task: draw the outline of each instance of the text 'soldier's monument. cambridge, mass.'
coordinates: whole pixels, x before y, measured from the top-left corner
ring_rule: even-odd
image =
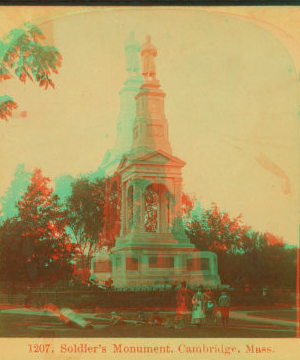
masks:
[[[101,165],[106,174],[106,200],[104,237],[114,240],[114,246],[109,253],[109,260],[104,261],[98,254],[93,258],[91,264],[92,276],[101,280],[110,277],[116,287],[126,287],[161,284],[177,284],[185,279],[190,285],[219,286],[220,282],[217,266],[217,255],[211,252],[199,252],[190,242],[185,233],[182,218],[182,179],[181,170],[185,163],[177,157],[173,156],[168,133],[168,124],[164,112],[165,93],[161,90],[159,82],[156,78],[155,58],[158,53],[149,36],[141,48],[132,32],[125,45],[128,76],[120,93],[120,112],[117,124],[117,139],[113,149],[108,150]],[[141,49],[141,74],[138,58]]]

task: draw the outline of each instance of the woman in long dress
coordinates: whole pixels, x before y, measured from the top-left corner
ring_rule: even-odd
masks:
[[[204,306],[203,295],[200,288],[199,287],[197,291],[194,295],[192,299],[193,310],[192,311],[192,321],[191,319],[192,324],[196,324],[198,326],[203,325],[205,317],[204,309],[203,308]]]

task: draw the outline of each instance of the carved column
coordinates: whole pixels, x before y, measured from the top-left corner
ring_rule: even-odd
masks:
[[[123,236],[126,234],[126,230],[127,226],[126,227],[127,213],[127,195],[126,182],[125,182],[121,184],[122,200],[122,202],[121,207],[122,205],[121,214],[121,236]]]
[[[122,187],[121,178],[119,174],[117,176],[117,199],[116,204],[117,208],[116,215],[116,225],[117,225],[115,229],[116,231],[116,236],[119,236],[121,231],[121,218],[122,200]]]
[[[161,224],[161,232],[166,233],[168,228],[168,224],[167,207],[167,196],[166,191],[164,188],[161,194],[161,200],[160,204],[161,210],[161,214],[160,218]]]
[[[145,190],[143,186],[141,186],[141,229],[144,233],[145,231]]]
[[[125,234],[127,234],[129,230],[129,221],[128,217],[129,211],[128,207],[129,205],[129,198],[128,200],[129,194],[128,195],[129,189],[129,185],[128,180],[125,184],[125,196],[124,213],[124,218]]]
[[[178,179],[174,179],[175,197],[175,207],[174,211],[175,215],[174,224],[174,231],[176,232],[180,232],[182,229],[182,208],[181,189],[181,181]]]
[[[218,275],[218,266],[217,257],[215,254],[214,259],[214,266],[215,274]]]
[[[139,181],[135,181],[133,187],[133,229],[135,229],[135,231],[142,231],[142,202],[143,204],[142,198],[142,194],[141,185]]]
[[[105,197],[104,214],[104,236],[106,237],[109,226],[108,227],[109,217],[109,199],[108,188],[109,186],[108,181],[109,181],[107,177],[105,180]]]
[[[213,253],[212,255],[211,253],[211,256],[209,258],[210,273],[213,275],[217,274],[217,265],[216,258]]]

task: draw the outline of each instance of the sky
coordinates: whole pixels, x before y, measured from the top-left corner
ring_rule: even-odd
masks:
[[[245,18],[212,11],[179,11],[175,9],[143,10],[139,9],[99,11],[89,12],[36,20],[51,44],[58,48],[63,57],[62,66],[53,78],[56,88],[45,91],[29,81],[25,86],[18,81],[7,81],[1,88],[1,93],[13,96],[19,105],[10,123],[0,123],[1,149],[1,197],[9,185],[18,163],[24,163],[28,172],[39,166],[45,175],[55,178],[61,174],[77,174],[95,171],[101,163],[107,149],[113,148],[116,135],[116,124],[120,106],[118,94],[126,78],[124,44],[131,30],[135,31],[135,38],[143,44],[148,33],[157,49],[157,77],[166,96],[165,110],[173,154],[186,162],[183,174],[183,187],[186,192],[197,197],[205,207],[213,202],[233,216],[243,214],[244,223],[259,231],[268,231],[280,236],[289,244],[298,244],[298,77],[298,64],[294,59],[299,50],[294,28],[289,32],[282,18],[278,27]]]

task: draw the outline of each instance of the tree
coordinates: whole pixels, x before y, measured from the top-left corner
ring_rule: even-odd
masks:
[[[87,178],[81,178],[72,183],[72,193],[67,202],[68,214],[68,226],[72,233],[73,240],[76,244],[77,248],[82,259],[85,258],[89,261],[92,255],[99,245],[106,245],[102,236],[104,221],[105,186],[104,180],[100,179],[96,179],[92,182]]]
[[[54,84],[51,78],[53,73],[57,74],[57,69],[61,64],[62,57],[58,50],[53,46],[49,46],[44,42],[45,38],[41,30],[37,27],[25,24],[23,28],[18,28],[11,31],[0,42],[0,83],[5,80],[15,77],[25,84],[27,78],[34,82],[39,83],[39,86],[47,89],[49,85],[54,88]],[[8,95],[0,96],[0,118],[7,121],[12,114],[11,110],[16,109],[18,105],[13,98]]]
[[[28,189],[18,204],[19,210],[19,217],[23,224],[24,228],[22,235],[22,252],[24,256],[26,272],[30,281],[34,283],[41,282],[56,281],[58,278],[67,277],[70,271],[70,262],[74,255],[74,245],[71,243],[65,228],[68,220],[66,211],[60,208],[58,196],[52,194],[53,190],[49,186],[50,179],[43,176],[40,169],[35,169]]]
[[[4,284],[4,283],[8,284],[10,288],[14,288],[22,283],[28,282],[25,276],[24,261],[21,251],[21,241],[23,230],[24,224],[15,217],[6,220],[0,228],[0,235],[1,267],[1,283]]]
[[[221,281],[226,284],[237,285],[248,285],[254,287],[267,285],[282,286],[282,282],[292,284],[287,280],[289,275],[292,280],[294,276],[292,261],[289,263],[285,260],[292,257],[284,249],[281,239],[268,232],[264,233],[257,232],[249,227],[242,224],[241,216],[232,219],[227,212],[219,210],[217,206],[213,203],[210,209],[205,209],[195,200],[192,205],[188,202],[190,205],[187,212],[188,216],[185,216],[185,225],[187,234],[191,241],[200,250],[206,250],[215,252],[218,256],[218,265]],[[274,264],[280,264],[276,268]],[[279,270],[282,266],[282,272]]]
[[[268,245],[275,245],[279,244],[283,245],[284,241],[283,243],[283,238],[281,237],[276,236],[273,234],[269,232],[265,232],[264,237],[265,235],[265,240]]]
[[[25,170],[24,164],[20,164],[17,165],[13,180],[12,180],[10,185],[7,189],[5,193],[1,198],[1,202],[3,217],[4,220],[8,218],[12,218],[13,217],[18,216],[18,211],[17,204],[23,195],[30,183],[31,174]]]
[[[296,284],[297,272],[297,248],[287,248],[284,244],[278,243],[274,244],[265,246],[259,251],[257,259],[259,266],[255,263],[253,267],[257,276],[256,277],[256,281],[259,285],[282,289],[285,288],[291,288],[295,289]]]
[[[185,224],[186,232],[192,243],[194,243],[199,250],[209,250],[217,253],[224,252],[234,252],[242,249],[242,244],[240,240],[241,230],[241,215],[232,219],[226,211],[221,212],[215,204],[212,204],[210,209],[202,208],[199,203],[196,211],[191,211],[191,216],[186,220]]]

